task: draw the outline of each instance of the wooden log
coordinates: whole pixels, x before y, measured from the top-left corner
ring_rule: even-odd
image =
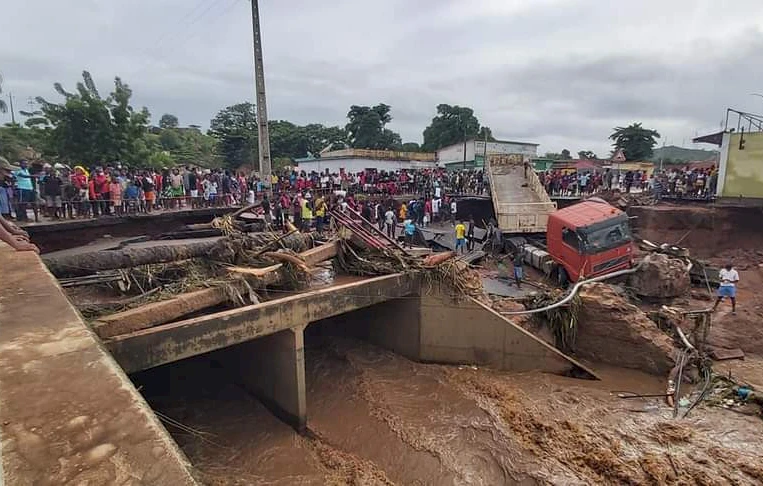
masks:
[[[434,267],[456,256],[456,252],[452,251],[446,251],[448,252],[437,253],[429,256],[424,259],[423,265],[426,267]]]
[[[277,264],[268,267],[260,268],[256,268],[240,267],[236,266],[226,268],[230,272],[237,273],[256,277],[261,278],[274,272],[282,268],[282,264]]]
[[[112,251],[98,251],[52,257],[42,257],[52,274],[57,277],[75,277],[87,275],[100,271],[117,269],[149,264],[164,263],[205,256],[216,246],[217,240],[173,245],[161,245],[144,248],[128,248]]]
[[[309,268],[303,259],[297,256],[290,254],[286,253],[272,252],[266,252],[261,256],[277,261],[290,263],[308,273]]]
[[[52,274],[58,278],[84,276],[107,270],[113,270],[149,264],[166,263],[188,259],[208,256],[213,250],[225,248],[225,239],[214,239],[214,240],[166,245],[159,244],[151,247],[135,248],[129,247],[117,250],[97,251],[57,256],[42,257]],[[285,248],[295,251],[302,251],[311,246],[312,241],[308,235],[293,233],[278,238],[272,233],[254,233],[246,236],[249,248],[255,248],[270,244],[277,240],[279,244]]]
[[[156,326],[175,320],[185,315],[224,303],[228,300],[229,296],[222,288],[209,288],[178,295],[170,299],[152,303],[133,309],[102,317],[91,323],[92,328],[102,338],[107,338]],[[251,273],[260,278],[263,286],[278,284],[281,279],[280,270],[282,263],[268,267],[262,268],[253,268],[231,267],[230,271],[238,273]],[[336,241],[302,252],[299,256],[311,266],[323,261],[336,257],[338,245]]]
[[[227,300],[228,296],[223,288],[214,287],[177,295],[171,299],[152,303],[115,314],[104,316],[91,323],[93,330],[102,338],[107,338],[133,331],[150,327],[173,320],[195,311],[220,304]]]

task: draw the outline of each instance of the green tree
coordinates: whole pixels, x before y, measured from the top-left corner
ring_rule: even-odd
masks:
[[[169,114],[163,114],[159,122],[159,127],[165,129],[178,128],[179,124],[179,120],[175,115]]]
[[[421,147],[418,143],[412,142],[407,142],[402,144],[402,151],[409,152],[421,152]]]
[[[71,161],[88,164],[124,161],[137,166],[146,162],[138,158],[137,146],[146,133],[150,115],[146,107],[137,112],[129,103],[133,91],[117,76],[114,81],[114,90],[105,98],[101,97],[88,71],[82,71],[83,80],[76,85],[77,89],[76,94],[65,91],[60,83],[55,83],[54,88],[65,100],[61,103],[51,103],[41,97],[37,97],[45,121],[52,127],[49,133],[51,144],[60,156]]]
[[[50,152],[48,145],[48,137],[45,130],[34,128],[24,128],[18,124],[8,124],[0,129],[0,155],[13,162],[30,157],[30,153],[38,152],[47,155],[56,155]]]
[[[300,127],[290,122],[282,120],[268,122],[271,153],[272,158],[296,158],[303,157],[307,154],[308,148],[308,143],[305,131]]]
[[[161,144],[163,149],[167,151],[173,151],[178,149],[183,146],[183,142],[177,130],[173,129],[163,129],[159,135]]]
[[[222,158],[225,166],[234,169],[244,165],[258,166],[257,160],[258,154],[258,141],[255,104],[245,102],[227,107],[219,112],[211,121],[208,134],[217,140],[217,152]]]
[[[613,146],[615,150],[622,149],[626,160],[636,161],[649,159],[653,154],[653,148],[658,143],[656,139],[660,138],[660,134],[655,130],[643,128],[641,123],[634,123],[626,127],[615,127],[609,138],[614,141]]]
[[[340,150],[348,147],[347,132],[343,128],[336,126],[330,127],[326,127],[320,124],[308,124],[301,128],[304,134],[306,141],[307,152],[303,156],[311,155],[316,156],[325,149],[332,150]]]
[[[349,145],[354,148],[377,149],[397,149],[401,147],[402,143],[400,135],[384,127],[392,120],[390,112],[392,107],[382,103],[372,107],[352,105],[347,115],[349,121],[345,128],[348,136]]]
[[[423,135],[424,142],[422,148],[426,151],[435,151],[443,147],[454,144],[463,142],[470,139],[479,138],[480,132],[480,124],[472,109],[467,107],[462,107],[455,105],[441,104],[437,106],[437,114],[432,120],[431,124],[424,130]],[[483,132],[481,138],[484,139],[485,132]]]
[[[590,151],[579,151],[577,156],[581,159],[591,160],[595,160],[598,158],[596,154],[594,152]]]
[[[561,152],[561,159],[564,160],[570,160],[572,159],[571,152],[567,149],[563,149]]]
[[[476,138],[480,140],[486,140],[486,138],[488,142],[493,142],[497,140],[494,137],[490,128],[486,126],[482,126]]]
[[[174,130],[177,133],[180,140],[180,146],[172,152],[173,158],[180,164],[189,165],[187,164],[197,165],[208,168],[216,168],[221,166],[221,161],[216,151],[217,144],[217,140],[211,136],[204,134],[197,128],[188,127]]]

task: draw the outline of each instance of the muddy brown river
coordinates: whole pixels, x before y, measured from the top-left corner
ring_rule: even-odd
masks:
[[[761,427],[760,419],[717,409],[698,408],[688,419],[673,420],[671,410],[658,399],[622,400],[610,391],[625,390],[640,393],[659,393],[665,388],[662,379],[636,372],[597,367],[605,380],[594,382],[537,373],[513,374],[469,367],[418,364],[369,344],[345,338],[311,336],[307,341],[308,431],[301,436],[274,416],[258,401],[228,378],[232,375],[211,354],[152,370],[132,377],[207,484],[321,485],[326,484],[484,485],[519,484],[759,484],[763,481]]]

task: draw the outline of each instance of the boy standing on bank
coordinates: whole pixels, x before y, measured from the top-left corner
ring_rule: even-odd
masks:
[[[719,271],[719,278],[721,282],[718,291],[718,297],[713,308],[714,311],[725,297],[729,297],[732,304],[732,314],[736,314],[736,285],[739,281],[739,276],[737,270],[733,268],[733,264],[729,263]]]

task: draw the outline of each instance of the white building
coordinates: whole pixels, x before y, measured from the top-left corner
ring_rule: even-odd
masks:
[[[320,158],[296,159],[298,170],[309,172],[313,171],[323,173],[327,170],[331,173],[339,173],[341,169],[349,173],[358,173],[368,169],[375,169],[381,171],[395,171],[403,169],[415,169],[436,168],[435,153],[404,152],[380,150],[354,149],[346,149],[322,153]]]
[[[518,154],[528,158],[537,157],[537,152],[538,144],[526,142],[506,141],[501,141],[487,142],[487,148],[485,141],[472,139],[465,142],[444,147],[437,151],[437,162],[440,167],[459,168],[464,165],[464,160],[467,168],[480,168],[484,166],[484,156],[494,154]]]

